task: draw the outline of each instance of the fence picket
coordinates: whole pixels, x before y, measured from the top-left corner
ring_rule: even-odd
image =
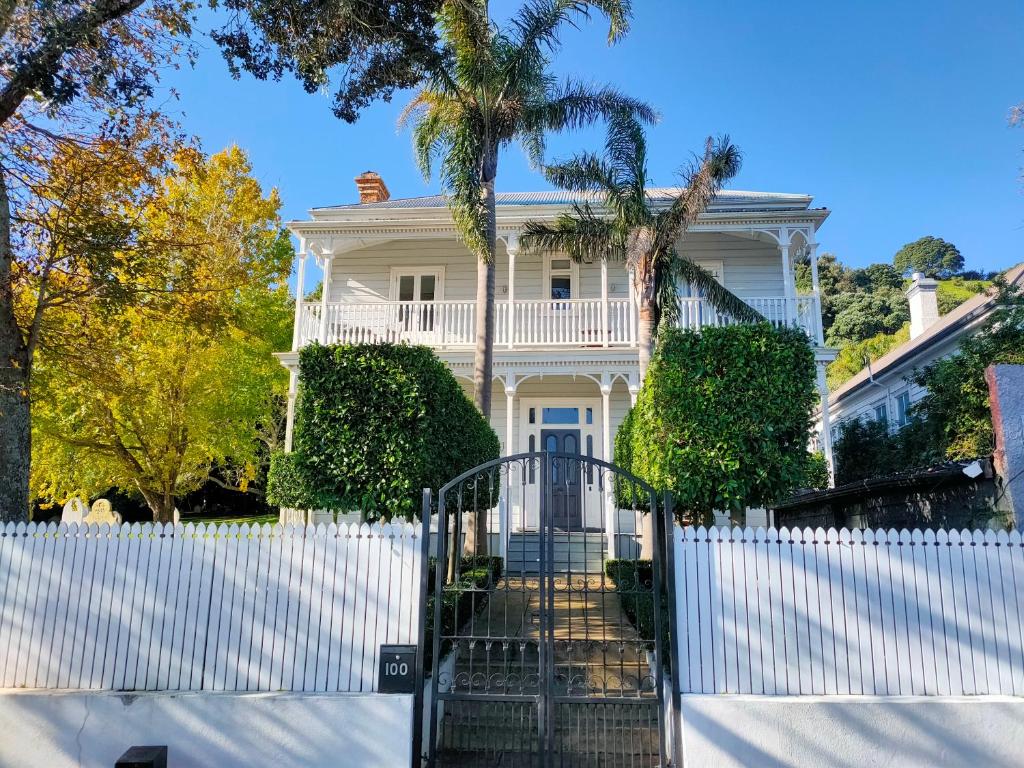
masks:
[[[379,646],[383,642],[415,642],[419,632],[420,527],[411,525],[307,527],[155,525],[88,526],[19,524],[0,527],[0,680],[5,686],[129,690],[315,690],[328,692],[374,690]]]
[[[681,627],[678,687],[684,693],[939,695],[989,694],[1020,695],[1024,688],[1024,613],[1018,587],[1024,588],[1024,549],[1019,532],[789,530],[687,529],[675,532],[677,608]]]

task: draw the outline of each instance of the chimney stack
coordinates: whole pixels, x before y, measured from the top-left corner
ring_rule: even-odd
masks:
[[[911,319],[910,324],[910,338],[913,339],[919,336],[939,319],[937,300],[937,281],[927,277],[916,271],[912,276],[912,282],[906,293],[908,300]]]
[[[360,204],[375,203],[387,201],[390,196],[388,189],[380,175],[372,171],[367,171],[355,178],[355,182],[360,196]]]

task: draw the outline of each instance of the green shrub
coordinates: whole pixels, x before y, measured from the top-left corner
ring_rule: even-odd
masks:
[[[441,613],[442,635],[451,636],[473,616],[488,605],[490,594],[503,573],[503,561],[500,556],[466,556],[462,561],[458,580],[444,588]],[[425,669],[430,670],[432,661],[435,595],[437,564],[436,558],[430,558],[428,565],[428,594],[425,625]]]
[[[841,485],[852,482],[886,476],[939,463],[944,460],[941,450],[936,450],[936,441],[931,424],[921,419],[915,418],[897,432],[890,432],[889,423],[877,420],[854,419],[840,426],[839,436],[834,445],[834,456],[836,464],[836,484]]]
[[[747,507],[767,506],[801,486],[805,478],[812,409],[820,401],[815,384],[815,357],[805,333],[795,329],[777,329],[766,323],[706,329],[698,333],[673,329],[660,330],[658,347],[635,406],[627,420],[625,433],[616,443],[616,462],[658,489],[669,489],[674,493],[677,517],[696,523],[710,523],[714,510],[737,512]]]
[[[824,452],[818,451],[808,453],[804,480],[802,484],[802,488],[809,489],[820,490],[828,487],[829,481],[828,465]]]
[[[654,607],[654,591],[653,566],[651,560],[634,560],[612,559],[605,562],[605,573],[614,586],[624,612],[641,637],[649,639],[656,637]],[[667,656],[669,637],[669,620],[667,596],[663,594],[661,600],[662,646]]]
[[[499,442],[493,430],[466,397],[450,370],[426,347],[381,344],[320,346],[314,343],[300,352],[299,394],[294,427],[294,459],[275,462],[281,475],[271,479],[275,502],[291,506],[300,501],[319,507],[361,511],[367,519],[417,516],[423,487],[438,488],[456,475],[499,456]]]

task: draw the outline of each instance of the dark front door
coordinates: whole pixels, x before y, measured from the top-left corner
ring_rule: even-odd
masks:
[[[551,520],[554,529],[565,531],[582,531],[581,476],[580,467],[573,461],[564,457],[551,463]],[[574,455],[580,455],[580,429],[543,429],[541,433],[541,444],[546,452]]]

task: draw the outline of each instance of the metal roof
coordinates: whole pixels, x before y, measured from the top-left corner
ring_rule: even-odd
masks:
[[[766,205],[770,205],[772,209],[787,208],[806,210],[812,199],[810,195],[783,193],[723,190],[715,198],[712,207],[719,210],[742,209]],[[592,201],[601,202],[602,196],[596,193],[581,193],[554,190],[534,192],[497,192],[496,201],[499,206],[568,205],[579,202]],[[397,198],[375,203],[358,203],[316,207],[313,211],[387,209],[442,208],[447,206],[447,200],[442,194],[415,197]],[[648,197],[654,202],[667,202],[679,193],[679,187],[656,187],[647,190]]]

